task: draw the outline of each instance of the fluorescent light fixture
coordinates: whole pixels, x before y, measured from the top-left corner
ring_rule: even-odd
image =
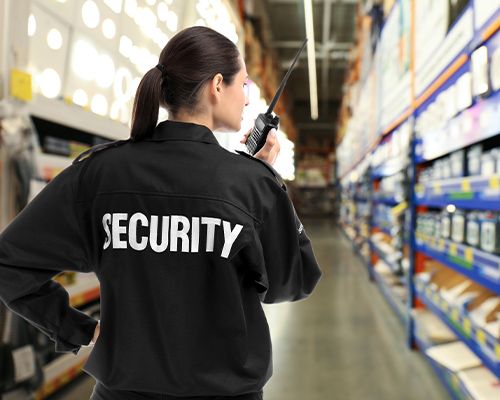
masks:
[[[61,48],[62,44],[62,36],[58,29],[53,28],[48,32],[47,37],[47,43],[50,49],[57,50]]]
[[[306,36],[308,40],[307,45],[308,62],[309,82],[310,95],[311,113],[311,118],[315,121],[318,117],[318,101],[317,86],[316,61],[314,31],[312,5],[312,0],[304,0],[304,8],[306,32]]]
[[[34,36],[36,32],[37,24],[35,16],[32,14],[31,13],[28,19],[28,34],[30,37]]]

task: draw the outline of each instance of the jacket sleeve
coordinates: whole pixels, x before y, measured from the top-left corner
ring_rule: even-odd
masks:
[[[267,218],[262,224],[258,236],[258,250],[263,256],[260,262],[261,266],[259,273],[258,284],[268,289],[261,296],[262,303],[276,303],[288,301],[295,301],[303,299],[310,295],[321,277],[322,273],[317,262],[309,239],[302,224],[297,216],[292,203],[286,191],[279,188],[279,192],[273,207]]]
[[[45,334],[54,341],[56,352],[77,354],[82,345],[88,345],[92,339],[97,321],[84,313],[70,306],[68,293],[62,285],[51,279],[64,270],[90,272],[91,268],[87,260],[84,242],[78,223],[76,198],[75,194],[80,166],[76,164],[67,168],[55,177],[13,220],[0,235],[0,299],[13,311]]]

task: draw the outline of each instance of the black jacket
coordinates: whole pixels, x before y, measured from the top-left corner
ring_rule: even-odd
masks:
[[[0,235],[0,298],[13,310],[48,335],[56,343],[56,351],[77,353],[82,345],[90,344],[97,321],[70,306],[67,291],[50,278],[65,270],[96,272],[101,288],[101,331],[84,369],[109,388],[163,393],[180,396],[228,396],[260,391],[273,373],[269,330],[261,304],[300,300],[310,295],[321,275],[309,239],[296,215],[285,188],[281,186],[272,168],[262,161],[224,150],[208,128],[194,124],[166,121],[157,127],[152,137],[140,142],[128,142],[96,152],[66,168],[40,192]]]

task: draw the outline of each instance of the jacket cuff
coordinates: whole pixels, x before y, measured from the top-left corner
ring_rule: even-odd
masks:
[[[98,321],[82,312],[76,309],[71,307],[62,322],[57,333],[55,340],[56,345],[55,350],[57,352],[71,352],[77,354],[81,346],[90,344],[95,332]]]

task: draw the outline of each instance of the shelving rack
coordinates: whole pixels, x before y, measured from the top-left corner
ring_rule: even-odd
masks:
[[[384,205],[399,213],[404,212],[404,246],[409,262],[408,274],[399,277],[407,287],[407,301],[402,303],[374,268],[381,259],[392,272],[398,268],[373,241],[373,234],[395,237],[391,225],[370,219],[370,253],[368,261],[369,275],[377,285],[407,329],[407,342],[412,347],[425,348],[417,336],[413,311],[424,306],[438,317],[482,362],[484,366],[500,381],[500,339],[476,324],[465,308],[452,305],[435,288],[419,278],[427,260],[432,260],[490,291],[493,295],[500,296],[500,256],[471,245],[417,231],[417,219],[429,209],[447,209],[500,211],[500,170],[493,174],[422,180],[421,174],[425,167],[452,152],[488,141],[490,147],[500,147],[500,86],[498,75],[500,64],[500,2],[468,1],[441,40],[437,40],[432,50],[422,49],[422,37],[417,38],[416,28],[424,29],[426,22],[418,19],[421,5],[415,0],[397,0],[387,15],[375,50],[361,54],[364,71],[354,92],[364,94],[358,97],[347,95],[353,118],[342,123],[344,135],[337,151],[339,177],[343,197],[355,201],[349,194],[352,187],[359,185],[361,177],[368,175],[373,183],[366,195],[372,211],[379,205]],[[458,376],[430,358],[425,356],[454,399],[475,399]],[[377,195],[380,181],[403,170],[407,172],[406,187],[410,189],[401,200],[388,193]],[[487,48],[487,90],[478,92],[479,81],[484,84],[473,61],[480,48]],[[390,57],[397,43],[408,46],[408,65],[395,72],[391,68]],[[407,152],[396,152],[386,143],[406,125],[409,131]],[[465,83],[473,86],[469,98],[460,95],[457,88]],[[385,77],[392,72],[397,75],[394,82]],[[449,111],[446,106],[456,101],[456,109]],[[341,218],[345,230],[349,228],[348,221]],[[425,60],[417,59],[426,51],[428,56]],[[432,12],[427,17],[432,21]]]

